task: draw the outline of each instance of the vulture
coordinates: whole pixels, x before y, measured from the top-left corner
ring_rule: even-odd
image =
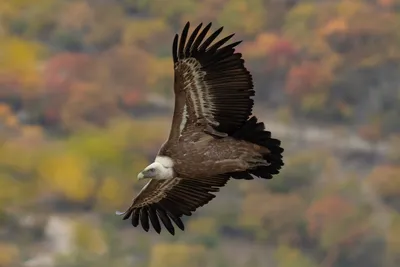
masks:
[[[172,46],[172,54],[174,73],[174,110],[168,138],[161,147],[154,161],[136,176],[139,180],[148,179],[147,183],[133,200],[129,208],[124,212],[115,212],[125,220],[129,219],[135,228],[140,224],[146,233],[152,227],[159,235],[163,227],[173,236],[177,227],[184,231],[185,226],[182,220],[183,215],[190,216],[200,207],[211,201],[215,195],[230,179],[251,180],[255,178],[270,179],[279,172],[284,164],[282,155],[283,151],[280,140],[271,137],[271,132],[266,130],[263,122],[259,122],[256,116],[252,115],[254,90],[252,76],[246,68],[241,54],[234,49],[241,41],[234,42],[227,44],[234,34],[229,35],[216,41],[222,30],[223,26],[210,34],[211,22],[205,26],[201,23],[189,34],[190,23],[187,21],[180,35],[176,34]]]

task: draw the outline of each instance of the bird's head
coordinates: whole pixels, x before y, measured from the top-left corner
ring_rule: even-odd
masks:
[[[174,177],[173,164],[172,160],[170,158],[164,157],[157,157],[155,161],[148,166],[142,171],[137,176],[138,180],[147,179],[157,179],[159,180],[170,179]]]

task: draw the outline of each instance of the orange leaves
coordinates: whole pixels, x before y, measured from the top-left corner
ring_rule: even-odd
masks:
[[[315,92],[317,90],[324,84],[328,83],[332,79],[332,75],[329,69],[328,69],[322,64],[318,62],[307,61],[303,61],[298,65],[291,68],[288,74],[285,90],[289,95],[298,96],[303,96],[309,93]]]
[[[238,49],[241,53],[245,54],[247,58],[256,60],[261,58],[262,59],[266,57],[266,65],[268,70],[279,68],[286,68],[295,58],[297,56],[298,50],[297,46],[291,41],[283,37],[273,33],[266,32],[262,32],[256,36],[254,41],[247,42],[242,45]]]
[[[98,125],[103,125],[107,123],[110,117],[117,115],[120,111],[118,105],[119,98],[128,106],[136,103],[143,98],[143,92],[148,78],[147,71],[149,67],[150,56],[142,50],[136,48],[121,46],[117,46],[95,57],[80,53],[73,53],[67,52],[58,54],[48,61],[44,70],[44,75],[48,92],[46,98],[52,100],[45,103],[44,113],[46,120],[62,124],[69,129],[77,128],[94,123]],[[142,62],[139,64],[132,64],[132,62]],[[88,122],[90,117],[93,122]]]
[[[237,48],[242,52],[240,53],[246,54],[246,57],[251,58],[256,58],[265,56],[271,49],[279,39],[278,35],[271,33],[263,32],[259,34],[258,34],[255,39],[254,41],[250,41],[245,43],[239,47]]]
[[[307,211],[306,215],[307,215],[309,225],[308,226],[309,232],[313,235],[318,235],[319,232],[322,231],[331,225],[335,225],[335,221],[340,220],[340,216],[345,217],[350,215],[354,213],[355,208],[351,203],[337,195],[328,196],[317,201],[312,204]]]
[[[298,50],[294,43],[284,38],[280,38],[269,47],[268,48],[267,52],[269,56],[268,61],[268,66],[273,68],[280,67],[286,67],[294,60],[296,55],[297,55]]]
[[[245,40],[238,48],[254,78],[259,104],[292,115],[295,123],[302,116],[341,124],[345,118],[350,123],[370,118],[370,107],[377,112],[377,120],[357,129],[360,136],[374,142],[387,132],[397,133],[396,77],[400,56],[399,12],[395,7],[400,0],[279,1],[253,0],[189,0],[90,1],[16,0],[0,1],[0,123],[3,127],[0,150],[0,208],[18,212],[18,216],[33,208],[46,217],[48,212],[34,202],[45,198],[56,214],[60,196],[67,211],[71,203],[87,203],[88,198],[94,202],[88,222],[76,224],[76,247],[84,257],[95,255],[96,263],[83,261],[78,257],[64,264],[79,264],[87,266],[125,266],[126,251],[133,252],[134,265],[153,266],[208,266],[225,265],[219,259],[221,250],[228,248],[232,267],[236,267],[235,261],[243,256],[232,253],[231,248],[254,256],[254,261],[238,263],[247,266],[307,267],[335,265],[361,266],[355,258],[362,257],[367,263],[372,258],[386,258],[378,267],[398,260],[400,223],[397,215],[400,191],[399,146],[395,141],[388,145],[394,154],[389,159],[391,164],[376,166],[364,182],[358,169],[350,173],[346,167],[353,165],[354,156],[350,163],[328,149],[305,148],[302,142],[287,144],[285,167],[274,180],[232,181],[199,216],[188,220],[184,237],[195,243],[219,242],[213,256],[202,245],[159,243],[166,235],[157,236],[150,251],[147,246],[153,243],[153,235],[131,227],[113,216],[113,211],[125,207],[144,184],[133,179],[158,150],[169,130],[170,120],[164,116],[141,119],[135,111],[138,105],[142,108],[147,100],[155,102],[166,97],[172,100],[173,71],[171,49],[172,36],[189,19],[193,25],[213,21],[213,29],[224,25],[224,34],[236,33],[232,40]],[[0,264],[9,265],[20,259],[12,245],[0,244]],[[385,220],[385,233],[375,232],[370,218]],[[371,239],[382,241],[383,256],[376,250],[369,254]],[[107,217],[105,230],[92,222],[92,217]],[[257,241],[247,248],[246,234],[263,242],[257,252]],[[376,210],[368,202],[375,197],[382,202],[382,209]],[[79,52],[67,52],[71,39],[79,44]],[[303,131],[303,124],[295,134],[318,135],[319,131]],[[121,231],[120,224],[127,226],[121,233],[122,240],[106,231]],[[369,195],[362,190],[368,184],[377,194]],[[130,242],[141,251],[118,246]],[[237,244],[229,242],[233,232],[237,237]],[[382,219],[381,211],[393,215]],[[259,255],[269,258],[271,262],[260,260]],[[274,250],[266,256],[265,246]],[[63,135],[52,135],[61,128]],[[24,125],[26,119],[37,124]],[[377,99],[371,90],[379,91]]]
[[[355,204],[344,198],[339,195],[328,195],[314,202],[309,208],[306,213],[308,225],[308,230],[311,236],[318,238],[322,247],[327,248],[338,245],[352,244],[353,241],[358,239],[364,235],[369,228],[368,221],[365,220],[364,216]]]
[[[374,168],[370,174],[367,180],[370,183],[371,187],[375,189],[380,196],[388,199],[395,198],[399,198],[400,192],[400,166],[394,165],[382,165]]]
[[[317,83],[316,77],[319,70],[319,64],[312,62],[302,62],[299,66],[295,66],[290,69],[287,80],[285,91],[292,95],[301,95],[308,92],[312,91],[315,87]]]
[[[45,82],[48,89],[57,91],[61,91],[68,90],[70,85],[77,77],[88,65],[90,59],[89,55],[77,53],[65,52],[56,55],[48,60],[45,67],[44,72]]]
[[[377,0],[378,4],[384,7],[390,7],[395,4],[395,0]]]
[[[0,103],[0,123],[7,127],[8,128],[15,128],[19,125],[19,121],[8,105]]]
[[[281,38],[277,40],[268,48],[268,53],[272,55],[273,56],[278,56],[293,57],[297,52],[297,50],[293,42],[283,38]]]
[[[299,65],[295,65],[289,70],[285,86],[285,90],[288,95],[292,97],[293,103],[301,107],[301,111],[308,112],[320,110],[327,104],[329,95],[329,86],[334,78],[332,65],[328,64],[330,62],[306,61],[302,61]]]

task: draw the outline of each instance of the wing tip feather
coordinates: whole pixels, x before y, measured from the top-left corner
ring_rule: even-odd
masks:
[[[174,64],[175,63],[178,61],[178,43],[179,35],[177,34],[175,34],[173,41],[173,46],[172,51]]]

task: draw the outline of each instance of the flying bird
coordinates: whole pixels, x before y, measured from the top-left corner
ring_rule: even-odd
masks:
[[[184,231],[183,215],[190,216],[195,210],[211,201],[219,190],[231,179],[240,179],[251,180],[255,177],[267,179],[278,173],[284,164],[282,157],[283,150],[280,140],[271,137],[271,132],[265,130],[265,126],[252,113],[254,102],[252,98],[255,94],[252,77],[244,65],[241,53],[236,52],[235,48],[241,41],[226,44],[235,34],[229,35],[215,42],[222,31],[222,27],[207,36],[212,24],[208,24],[203,28],[202,22],[189,34],[190,23],[187,22],[180,35],[176,34],[173,41],[172,50],[174,73],[174,89],[175,103],[171,127],[167,141],[162,145],[154,161],[137,175],[139,180],[148,179],[148,182],[133,200],[131,206],[124,212],[116,212],[126,220],[130,218],[132,224],[135,228],[140,224],[147,233],[152,225],[156,232],[160,233],[163,225],[174,236],[176,226]]]

